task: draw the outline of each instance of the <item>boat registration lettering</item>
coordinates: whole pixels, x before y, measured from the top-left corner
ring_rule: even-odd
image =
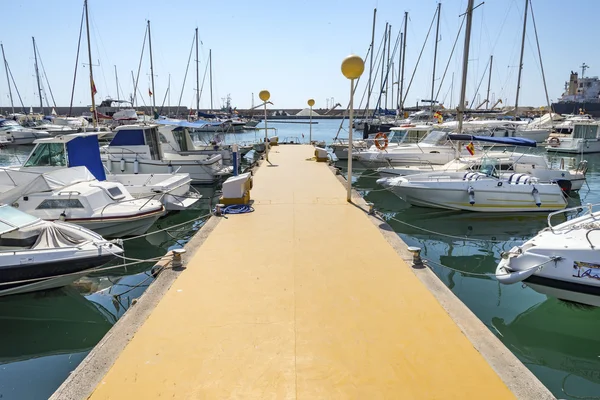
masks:
[[[20,264],[26,264],[33,263],[35,261],[34,258],[35,257],[27,257],[23,258],[20,258]]]
[[[573,265],[573,277],[582,278],[589,278],[593,279],[600,280],[600,264],[589,263],[587,262],[575,261]]]

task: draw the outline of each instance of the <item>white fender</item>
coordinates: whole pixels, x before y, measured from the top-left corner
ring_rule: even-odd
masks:
[[[534,187],[532,191],[532,195],[534,199],[536,205],[539,207],[541,206],[541,200],[540,195],[538,189]]]
[[[469,203],[472,205],[476,204],[475,203],[475,192],[473,187],[471,186],[469,186],[467,190],[467,192],[469,196]]]
[[[120,168],[121,172],[124,172],[125,171],[125,167],[126,163],[124,158],[121,158],[120,163]]]
[[[499,266],[496,271],[496,278],[500,283],[505,284],[512,284],[523,281],[528,278],[535,273],[539,268],[535,267],[523,271],[519,271],[509,272],[505,266]]]
[[[136,160],[135,158],[133,166],[134,174],[138,174],[139,172],[139,162],[136,157]]]

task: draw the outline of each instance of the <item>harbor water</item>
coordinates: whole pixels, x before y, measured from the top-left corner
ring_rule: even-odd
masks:
[[[355,188],[382,213],[394,231],[409,245],[421,247],[423,256],[437,275],[483,322],[559,399],[600,398],[600,343],[596,336],[600,329],[600,309],[576,305],[547,297],[519,284],[502,286],[492,277],[501,252],[532,237],[547,224],[546,214],[504,215],[458,212],[412,207],[376,184],[376,176],[373,171],[356,168],[353,181]],[[0,398],[5,399],[46,399],[55,390],[129,307],[133,299],[138,298],[152,282],[151,262],[127,268],[115,269],[101,275],[86,277],[74,285],[61,289],[0,298],[0,317],[3,329],[0,334]],[[203,224],[204,218],[179,226],[175,225],[205,216],[218,196],[217,187],[198,187],[204,198],[194,208],[161,218],[151,230],[158,233],[124,242],[126,257],[145,259],[162,255],[169,250],[184,245]],[[585,156],[589,163],[588,184],[568,201],[573,206],[588,203],[600,203],[596,188],[600,185],[600,155]],[[282,141],[309,141],[309,124],[295,123],[269,123],[270,135],[276,133]],[[312,127],[312,139],[331,143],[338,130],[341,120],[318,120]],[[1,149],[0,166],[20,163],[32,148]],[[227,143],[260,141],[264,134],[264,129],[236,134],[218,135]],[[347,121],[339,137],[347,138]],[[212,135],[203,135],[198,139],[209,142]]]

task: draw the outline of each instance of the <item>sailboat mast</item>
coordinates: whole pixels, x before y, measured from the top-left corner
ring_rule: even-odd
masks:
[[[152,100],[153,112],[156,112],[156,109],[155,96],[156,98],[155,91],[154,79],[153,64],[152,48],[151,41],[151,34],[150,21],[149,19],[147,23],[148,33],[149,50],[150,58],[151,79],[152,93]]]
[[[168,95],[168,113],[169,117],[171,115],[170,102],[170,88],[171,74],[169,74],[168,79],[168,87],[167,91]]]
[[[384,86],[384,72],[386,65],[386,50],[388,34],[388,29],[389,23],[386,23],[384,34],[384,39],[382,56],[381,63],[382,69],[381,67],[380,87],[380,91],[384,91],[385,87]],[[378,101],[378,105],[380,106],[381,96],[382,98],[381,93]]]
[[[515,101],[515,118],[518,113],[518,104],[521,78],[523,65],[524,48],[526,33],[526,27],[528,8],[529,0],[525,0],[524,17],[522,36],[521,50],[520,55],[519,68],[517,82],[517,87]]]
[[[370,108],[370,99],[372,92],[372,79],[373,63],[374,43],[375,37],[375,33],[376,15],[378,9],[374,8],[373,17],[372,34],[372,38],[370,48],[371,49],[370,54],[370,63],[368,84],[367,107],[366,105],[367,115]]]
[[[395,108],[399,111],[400,105],[400,86],[401,66],[403,57],[402,53],[403,33],[402,31],[400,34],[400,48],[398,52],[398,72],[397,70],[398,85],[397,96]]]
[[[490,99],[490,93],[491,79],[492,73],[493,59],[493,55],[491,55],[490,58],[490,64],[488,81],[487,90],[486,101],[487,99],[486,105],[486,109],[490,108],[489,107]]]
[[[404,21],[404,26],[402,51],[401,70],[400,86],[399,99],[400,99],[399,106],[401,111],[403,111],[404,107],[403,91],[404,83],[405,60],[406,56],[406,48],[407,28],[408,12],[405,12]]]
[[[466,13],[467,15],[467,19],[465,31],[465,38],[463,59],[462,72],[461,90],[460,95],[460,101],[458,107],[458,111],[457,115],[458,121],[458,133],[462,133],[463,120],[464,116],[465,104],[466,89],[468,65],[472,20],[472,16],[474,0],[469,0]]]
[[[433,114],[433,108],[435,104],[434,99],[435,74],[436,70],[437,51],[438,47],[439,35],[440,17],[441,9],[441,3],[438,3],[437,16],[436,36],[435,41],[434,51],[433,68],[432,76],[431,97],[431,110]]]
[[[199,55],[198,48],[198,28],[196,28],[195,31],[195,39],[196,61],[196,105],[197,115],[198,117],[199,107],[200,96],[199,85],[199,58],[198,53]]]
[[[213,91],[212,72],[212,51],[213,50],[209,49],[209,70],[210,90],[210,102],[211,112],[213,109]]]
[[[92,106],[92,115],[93,127],[96,128],[97,126],[97,113],[95,107],[95,86],[93,78],[92,60],[91,51],[91,44],[89,27],[88,4],[87,0],[84,0],[85,15],[86,21],[87,42],[88,46],[88,56],[90,76],[90,87]]]
[[[115,77],[116,80],[117,100],[119,100],[119,84],[118,80],[117,69],[116,65],[114,65]]]
[[[10,99],[12,112],[13,114],[15,113],[13,99],[9,76],[8,65],[5,56],[4,48],[2,43],[0,43],[0,47],[2,51],[2,54],[5,68],[7,81],[9,92]]]
[[[42,96],[40,79],[38,65],[37,56],[37,52],[36,48],[35,39],[36,38],[32,37],[35,65],[35,69],[37,81],[38,93],[39,93],[40,107],[42,114],[44,113],[43,102]]]
[[[388,106],[388,92],[389,84],[388,86],[389,81],[387,78],[389,71],[391,55],[390,49],[391,47],[391,36],[392,26],[391,23],[388,27],[388,37],[387,35],[388,40],[387,44],[388,44],[387,54],[386,69],[386,78],[385,83],[386,81],[385,90],[385,107],[387,110]]]

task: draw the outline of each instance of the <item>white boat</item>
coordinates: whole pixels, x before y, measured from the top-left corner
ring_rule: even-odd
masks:
[[[544,183],[526,174],[514,174],[508,178],[500,177],[495,167],[495,161],[482,160],[480,171],[442,171],[379,179],[377,182],[408,203],[415,206],[456,210],[487,212],[519,212],[552,211],[563,209],[567,204],[560,186],[555,183]]]
[[[193,183],[213,183],[220,180],[222,176],[231,174],[231,167],[224,167],[221,154],[189,154],[166,150],[165,145],[169,145],[165,137],[159,133],[157,124],[136,124],[134,125],[122,125],[114,129],[115,136],[109,144],[101,149],[103,161],[108,171],[115,174],[134,174],[139,173],[144,174],[171,173],[175,171],[189,174]]]
[[[544,143],[550,134],[550,128],[532,125],[525,121],[512,121],[491,119],[489,120],[472,120],[463,122],[463,132],[467,132],[479,136],[502,137],[506,137],[523,138],[532,140],[538,143]],[[440,124],[441,127],[455,130],[458,125],[457,121],[453,121]]]
[[[456,155],[457,151],[451,140],[448,137],[449,132],[444,130],[432,129],[419,143],[400,144],[389,149],[381,150],[372,148],[367,151],[360,151],[353,154],[353,158],[357,160],[367,167],[381,165],[417,165],[425,163],[442,165],[452,160]],[[470,153],[465,149],[461,149],[460,154],[467,155]]]
[[[567,192],[580,190],[585,180],[588,167],[586,161],[581,161],[575,169],[564,168],[554,168],[544,155],[488,151],[480,155],[456,158],[443,165],[424,164],[420,165],[381,167],[376,170],[383,177],[389,177],[411,175],[430,172],[451,171],[477,171],[481,168],[483,160],[493,161],[501,178],[508,179],[515,174],[527,174],[543,182],[556,182]]]
[[[81,225],[106,237],[119,237],[140,235],[145,233],[155,221],[165,213],[164,207],[160,201],[149,199],[135,199],[122,184],[115,182],[98,181],[85,166],[59,169],[44,173],[16,170],[8,168],[0,169],[0,202],[12,205],[22,211],[42,219],[54,221],[61,220]]]
[[[48,132],[24,127],[20,125],[14,120],[0,119],[0,143],[14,145],[24,145],[31,144],[36,140],[42,138],[47,138],[52,136]]]
[[[576,154],[583,154],[596,153],[600,152],[600,133],[598,129],[600,123],[594,122],[583,123],[573,123],[573,131],[570,137],[562,137],[554,136],[547,140],[550,147],[546,147],[549,152],[554,152]]]
[[[560,213],[575,212],[581,212],[585,207],[577,207],[550,214],[548,218],[548,228],[541,231],[538,235],[519,246],[513,247],[510,251],[503,253],[496,270],[496,277],[502,284],[524,283],[541,293],[561,299],[600,307],[600,261],[598,257],[598,250],[600,243],[600,211],[593,211],[593,205],[588,205],[585,214],[555,226],[551,222],[552,217]]]
[[[390,128],[390,132],[386,134],[388,145],[386,150],[389,151],[401,144],[413,143],[418,142],[424,138],[434,128],[430,125],[419,125],[407,124],[402,126]],[[379,151],[374,144],[376,134],[369,134],[367,139],[353,140],[353,150],[357,152],[371,151],[376,152]],[[348,140],[340,139],[336,139],[336,141],[329,146],[339,160],[348,160]]]
[[[0,296],[16,294],[61,287],[69,284],[87,274],[93,269],[110,261],[124,252],[119,246],[103,239],[100,235],[78,226],[69,223],[44,221],[7,205],[0,205]]]
[[[53,138],[37,140],[33,149],[22,167],[16,168],[22,171],[42,173],[68,167],[84,166],[100,181],[115,182],[123,185],[133,197],[156,200],[162,202],[167,211],[182,210],[189,207],[198,201],[200,196],[190,192],[191,179],[189,174],[170,172],[151,174],[121,174],[107,173],[101,160],[97,133],[78,133],[59,136]]]

